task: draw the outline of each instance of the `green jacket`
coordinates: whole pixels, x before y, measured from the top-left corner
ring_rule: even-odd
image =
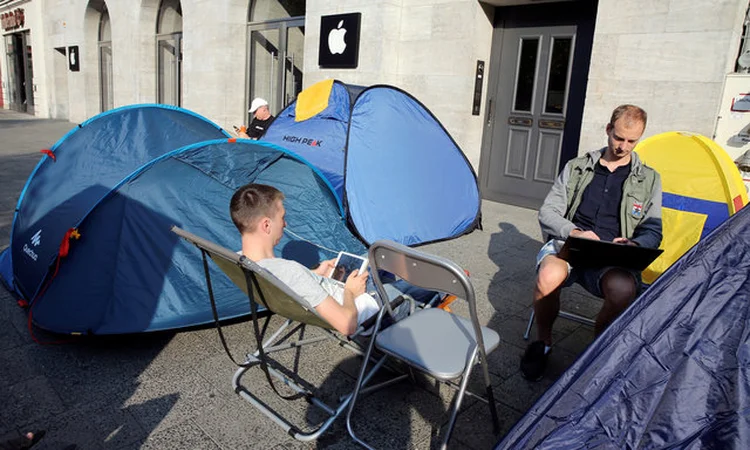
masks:
[[[662,193],[660,176],[655,170],[642,163],[636,153],[631,153],[631,171],[623,186],[620,208],[620,236],[629,238],[642,246],[656,248],[660,245],[662,237],[661,207]],[[605,150],[601,148],[569,161],[555,182],[539,212],[539,220],[543,233],[549,238],[566,239],[575,226],[572,221],[579,205],[584,191],[593,178],[595,166]]]

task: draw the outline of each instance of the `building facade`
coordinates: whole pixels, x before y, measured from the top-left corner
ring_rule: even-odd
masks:
[[[255,96],[266,98],[275,114],[303,88],[329,77],[356,85],[389,84],[404,89],[425,104],[445,126],[477,170],[484,197],[530,207],[538,206],[565,160],[605,144],[605,126],[614,107],[625,102],[643,106],[650,113],[646,136],[678,129],[714,137],[735,158],[749,145],[748,112],[726,111],[727,99],[750,93],[749,80],[738,60],[744,41],[748,0],[567,0],[561,1],[505,0],[219,0],[0,0],[4,54],[0,56],[0,105],[31,114],[80,122],[114,107],[136,103],[166,103],[193,110],[229,130],[249,121],[248,106]],[[329,37],[321,31],[322,17],[359,12],[358,58],[352,68],[325,68],[318,63]],[[745,131],[747,140],[737,138]]]

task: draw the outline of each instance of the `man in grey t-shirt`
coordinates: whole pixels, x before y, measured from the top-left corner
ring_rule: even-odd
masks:
[[[368,273],[355,271],[350,274],[343,286],[327,277],[333,269],[334,260],[325,260],[313,271],[294,261],[275,257],[273,249],[279,243],[286,225],[283,201],[285,195],[273,187],[260,184],[248,184],[235,191],[230,203],[230,211],[233,222],[240,232],[242,240],[242,253],[248,258],[266,269],[306,301],[327,321],[338,331],[347,335],[353,334],[361,323],[379,310],[379,304],[367,291]],[[417,300],[433,294],[417,288],[401,289],[386,285],[387,292],[394,297],[400,293],[408,293]],[[375,292],[370,285],[369,292]]]

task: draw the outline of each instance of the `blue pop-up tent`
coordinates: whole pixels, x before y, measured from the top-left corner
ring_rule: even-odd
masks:
[[[673,265],[620,317],[607,329],[537,402],[498,445],[498,449],[662,448],[719,449],[750,449],[750,208],[744,207],[697,244]]]
[[[344,205],[347,218],[354,232],[367,244],[379,239],[389,239],[408,245],[417,245],[456,237],[470,232],[481,225],[481,199],[474,170],[454,140],[432,113],[413,96],[395,87],[383,85],[365,87],[348,85],[335,80],[325,80],[308,88],[279,114],[261,139],[286,148],[303,157],[320,170],[330,183]]]
[[[350,233],[342,213],[342,207],[325,178],[303,159],[271,144],[226,138],[223,131],[204,119],[181,109],[152,105],[114,109],[83,124],[58,142],[37,166],[19,200],[9,247],[0,257],[0,276],[9,288],[29,302],[34,324],[54,332],[101,334],[163,330],[212,322],[201,262],[194,249],[170,232],[172,224],[197,233],[229,248],[239,248],[239,236],[229,217],[229,201],[236,188],[251,182],[274,185],[285,193],[289,232],[276,248],[278,256],[309,263],[336,256],[326,249],[363,253],[366,248]],[[217,271],[214,275],[219,314],[224,319],[249,314],[248,298]],[[202,142],[180,145],[191,139]],[[167,141],[179,146],[170,150]]]

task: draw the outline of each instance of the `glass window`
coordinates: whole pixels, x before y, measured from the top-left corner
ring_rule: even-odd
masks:
[[[540,38],[537,37],[533,38],[521,38],[520,45],[520,49],[516,80],[514,107],[514,111],[531,112],[532,106],[537,69],[538,51]]]
[[[274,1],[262,0],[253,0],[250,5],[249,18],[249,22],[262,22],[277,19],[282,19],[292,17],[299,17],[305,15],[305,0],[278,0]]]
[[[157,34],[164,34],[169,33],[182,32],[182,17],[181,4],[179,0],[163,0],[160,7],[157,25]]]
[[[99,27],[99,54],[100,76],[100,107],[102,112],[112,109],[114,107],[113,94],[113,70],[112,72],[113,61],[111,41],[111,26],[108,12],[106,5],[101,15]]]
[[[552,50],[548,75],[548,81],[544,112],[555,114],[563,114],[565,105],[569,68],[571,60],[572,41],[572,37],[553,37]]]
[[[163,0],[160,6],[157,23],[157,103],[181,106],[182,52],[182,19],[181,4],[179,0]]]

